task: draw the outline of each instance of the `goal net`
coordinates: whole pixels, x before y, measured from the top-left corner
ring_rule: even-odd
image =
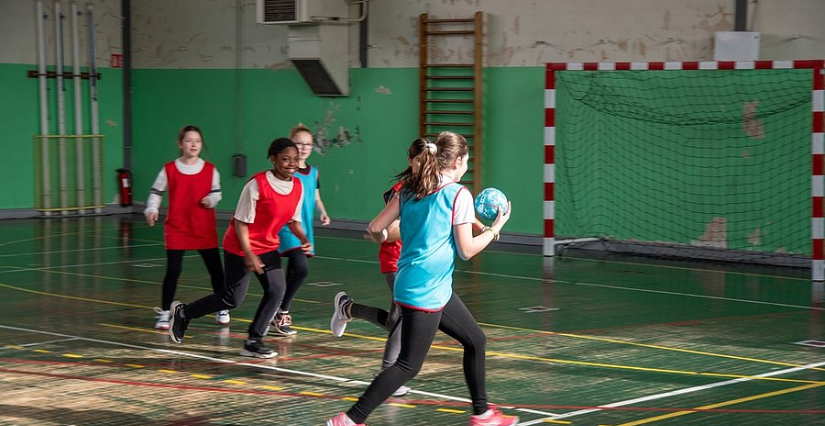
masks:
[[[822,258],[822,61],[760,62],[727,62],[591,64],[547,64],[545,159],[545,254],[551,255],[569,244],[653,255],[806,266]]]

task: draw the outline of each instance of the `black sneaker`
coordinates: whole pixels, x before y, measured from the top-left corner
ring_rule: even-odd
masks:
[[[292,320],[291,316],[287,313],[278,313],[271,322],[271,326],[275,333],[285,336],[291,336],[297,334],[297,332],[291,328]]]
[[[178,301],[176,301],[171,304],[170,309],[169,334],[172,341],[176,343],[181,343],[183,339],[189,323],[188,319],[184,317],[184,304]]]
[[[263,341],[257,340],[246,340],[244,344],[243,348],[240,352],[240,355],[249,357],[264,358],[271,358],[277,356],[277,352],[276,352],[264,345]]]

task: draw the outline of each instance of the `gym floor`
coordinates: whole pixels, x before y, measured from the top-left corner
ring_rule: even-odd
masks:
[[[280,356],[265,361],[237,355],[261,293],[254,279],[245,303],[233,312],[231,325],[221,327],[209,316],[192,322],[182,345],[171,343],[166,333],[154,330],[153,306],[158,306],[165,263],[162,226],[148,228],[140,215],[0,221],[0,425],[322,425],[326,419],[348,408],[379,369],[385,333],[367,322],[353,320],[342,338],[333,337],[328,328],[334,294],[345,289],[357,302],[387,308],[390,300],[376,260],[377,247],[360,233],[317,229],[317,256],[310,260],[310,275],[291,308],[296,337],[266,339]],[[822,283],[811,283],[808,270],[654,260],[647,258],[568,251],[560,258],[542,258],[538,248],[497,243],[471,261],[457,263],[454,287],[481,324],[488,337],[487,385],[489,398],[507,414],[519,415],[522,425],[551,424],[582,426],[676,426],[825,425],[825,310]],[[410,384],[412,394],[386,402],[366,421],[370,426],[465,425],[470,411],[461,366],[461,347],[439,332],[421,372]],[[191,301],[209,292],[208,276],[197,252],[188,252],[176,299]]]

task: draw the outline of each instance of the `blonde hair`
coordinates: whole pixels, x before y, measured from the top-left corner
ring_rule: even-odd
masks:
[[[401,188],[407,198],[414,197],[417,201],[436,191],[439,187],[441,171],[445,169],[457,158],[467,155],[469,148],[465,139],[462,135],[452,132],[446,131],[440,133],[434,143],[426,143],[426,149],[422,150],[420,170],[418,174],[407,179]]]
[[[296,136],[295,135],[301,132],[306,132],[310,134],[312,136],[313,134],[311,130],[302,123],[300,123],[290,130],[289,134],[289,138],[292,139]]]

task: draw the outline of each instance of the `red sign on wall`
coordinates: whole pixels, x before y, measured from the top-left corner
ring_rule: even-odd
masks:
[[[123,55],[121,54],[111,54],[110,61],[110,66],[113,68],[122,68],[123,66]]]

